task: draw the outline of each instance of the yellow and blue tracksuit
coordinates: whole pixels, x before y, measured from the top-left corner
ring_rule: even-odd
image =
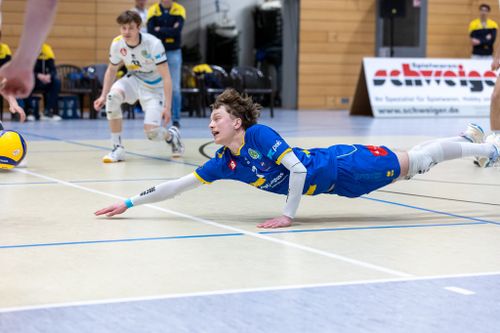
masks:
[[[481,43],[478,45],[473,46],[472,55],[479,55],[488,56],[493,54],[493,47],[496,37],[498,26],[496,22],[488,18],[484,26],[479,18],[472,21],[469,26],[469,31],[470,37],[478,39]],[[486,39],[489,34],[491,37],[490,39]]]
[[[181,34],[186,17],[186,12],[184,7],[176,2],[173,2],[171,8],[165,8],[159,3],[154,4],[148,9],[147,22],[147,31],[161,40],[164,46],[166,51],[176,50],[181,48]],[[154,30],[155,27],[160,27],[159,31]]]

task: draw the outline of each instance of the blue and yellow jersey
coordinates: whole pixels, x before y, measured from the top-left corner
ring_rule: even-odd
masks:
[[[256,124],[247,129],[244,136],[244,140],[237,154],[232,154],[228,147],[222,147],[216,152],[215,156],[194,172],[195,176],[203,183],[209,183],[221,179],[230,179],[240,181],[251,185],[263,190],[280,194],[287,194],[290,171],[281,164],[281,160],[287,152],[293,151],[308,170],[303,194],[313,195],[330,192],[335,184],[337,176],[337,162],[335,150],[331,148],[317,148],[309,150],[298,148],[291,148],[281,136],[271,128],[260,124]]]
[[[493,55],[493,47],[496,37],[498,26],[496,22],[488,18],[484,26],[479,18],[472,21],[469,26],[469,33],[471,38],[475,38],[481,41],[480,45],[473,46],[473,55]]]
[[[173,2],[172,6],[168,9],[164,7],[159,3],[154,4],[148,9],[147,20],[147,27],[148,33],[152,34],[162,41],[166,51],[176,50],[181,48],[181,34],[186,17],[186,12],[184,7],[177,2]],[[160,31],[155,31],[154,27],[160,27]]]
[[[4,43],[0,43],[0,66],[2,66],[6,63],[11,60],[12,54],[10,49],[8,45]]]

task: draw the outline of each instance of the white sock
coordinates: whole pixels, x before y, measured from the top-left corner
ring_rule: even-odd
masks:
[[[417,145],[418,146],[413,147],[412,150],[416,149],[420,149],[430,144],[440,143],[449,142],[468,143],[470,143],[471,142],[461,136],[455,136],[457,137],[452,137],[442,138],[426,141]]]
[[[465,142],[444,142],[437,140],[434,142],[427,142],[424,146],[420,145],[413,148],[408,152],[409,158],[409,170],[407,179],[418,173],[424,173],[430,170],[431,167],[441,162],[470,156],[486,157],[491,158],[495,154],[496,150],[493,144],[486,143],[480,144]]]
[[[462,157],[471,156],[485,157],[492,158],[495,153],[496,150],[493,144],[489,143],[477,144],[468,143],[470,144],[462,144]]]
[[[118,133],[111,133],[111,139],[113,147],[120,146],[122,146],[121,137],[121,132],[116,132]]]

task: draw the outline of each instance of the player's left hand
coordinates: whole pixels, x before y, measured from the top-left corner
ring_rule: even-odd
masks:
[[[257,227],[262,228],[275,228],[288,227],[292,225],[292,220],[290,217],[286,216],[283,215],[272,219],[270,219],[258,225],[257,226]]]
[[[98,216],[106,214],[107,218],[115,215],[121,214],[127,210],[128,208],[124,202],[120,202],[99,210],[94,213],[97,217]]]
[[[170,122],[171,116],[171,111],[170,107],[165,107],[162,112],[162,117],[164,121],[164,124],[168,124]]]
[[[24,122],[26,118],[26,115],[23,108],[18,105],[10,105],[9,107],[9,111],[13,114],[18,113],[20,117],[20,122]]]

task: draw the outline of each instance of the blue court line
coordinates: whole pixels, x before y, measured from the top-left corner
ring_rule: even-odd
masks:
[[[401,225],[372,226],[362,227],[349,227],[331,228],[309,229],[284,230],[276,231],[269,231],[259,232],[259,234],[273,234],[296,233],[306,233],[319,232],[340,231],[361,230],[384,229],[395,229],[414,228],[437,227],[463,226],[472,225],[480,225],[489,224],[486,222],[462,222],[460,223],[452,223],[430,224]]]
[[[390,204],[413,209],[429,212],[437,214],[442,215],[463,219],[475,221],[491,224],[498,225],[500,225],[500,222],[486,220],[473,217],[470,217],[451,213],[440,211],[424,208],[406,204],[391,201],[380,199],[372,198],[364,196],[360,197],[360,198],[373,201]]]
[[[120,243],[127,242],[150,241],[166,240],[187,239],[212,238],[215,237],[226,237],[243,236],[246,234],[240,233],[221,233],[217,234],[186,235],[176,236],[151,237],[137,238],[115,239],[65,242],[43,243],[8,245],[0,245],[0,249],[24,248],[39,247],[63,246],[74,245],[80,245],[106,243]],[[258,234],[280,234],[303,233],[329,232],[344,231],[370,230],[379,229],[396,229],[415,228],[438,227],[446,227],[463,226],[488,224],[485,222],[464,222],[460,223],[436,224],[404,225],[390,225],[378,226],[356,227],[325,228],[317,229],[305,229],[270,231],[266,231],[258,232]]]
[[[242,236],[242,233],[225,233],[221,234],[207,234],[197,235],[175,236],[156,237],[136,238],[117,239],[99,240],[81,241],[67,242],[45,243],[24,244],[14,245],[8,245],[0,246],[0,249],[20,248],[41,247],[55,246],[76,245],[88,244],[111,243],[136,242],[141,241],[151,241],[164,240],[185,239],[207,238],[218,237],[223,237]]]
[[[60,139],[60,138],[42,135],[22,131],[21,133],[32,136],[54,141],[59,141],[72,144],[88,147],[95,148],[101,150],[109,151],[109,147],[105,147],[91,144],[83,143],[71,140]],[[150,159],[163,161],[192,166],[199,167],[198,164],[191,163],[183,161],[177,161],[172,159],[153,156],[137,153],[129,151],[126,151],[127,154],[131,155]]]
[[[85,180],[68,181],[66,182],[76,184],[83,183],[102,183],[125,182],[148,181],[163,181],[172,180],[178,178],[136,178],[132,179],[98,180]],[[33,185],[40,185],[59,184],[58,182],[52,181],[42,181],[38,182],[20,182],[4,183],[0,183],[0,186]]]

